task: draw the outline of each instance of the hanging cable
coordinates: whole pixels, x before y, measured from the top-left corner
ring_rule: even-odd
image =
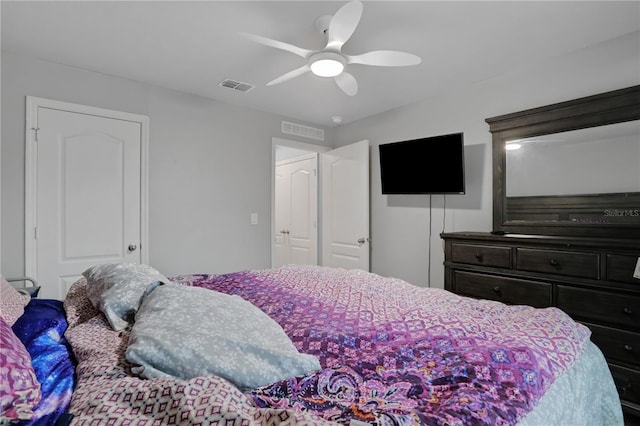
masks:
[[[428,287],[431,287],[430,283],[431,273],[431,248],[432,226],[432,194],[429,194],[429,230],[428,235],[429,233],[428,244],[428,279],[427,281]]]
[[[446,232],[445,231],[446,219],[446,194],[443,194],[443,220],[442,233]]]

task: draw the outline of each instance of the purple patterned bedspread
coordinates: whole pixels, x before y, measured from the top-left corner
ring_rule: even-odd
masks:
[[[177,281],[240,296],[262,309],[280,324],[300,351],[318,356],[324,369],[317,373],[284,381],[253,391],[252,396],[259,406],[315,410],[326,419],[343,422],[353,419],[381,424],[461,424],[513,424],[532,408],[557,375],[566,370],[583,348],[589,336],[588,328],[576,323],[561,311],[553,308],[543,310],[459,297],[443,290],[418,288],[399,280],[387,279],[361,271],[328,270],[324,268],[297,266],[277,270],[240,272],[226,275],[181,277]]]
[[[355,420],[371,424],[486,425],[514,424],[533,408],[552,382],[572,365],[587,343],[590,331],[556,308],[538,309],[459,297],[443,290],[419,288],[397,279],[385,278],[365,272],[307,266],[290,266],[282,268],[217,275],[194,275],[175,277],[174,281],[240,296],[256,305],[279,323],[300,351],[318,356],[323,370],[242,393],[218,377],[204,377],[185,382],[155,379],[142,380],[129,375],[123,353],[128,334],[110,331],[104,320],[82,297],[82,283],[74,285],[66,304],[70,326],[67,335],[79,360],[78,385],[70,407],[78,424],[97,424],[100,419],[111,424],[129,424],[127,418],[136,420],[135,424],[230,424],[277,424],[281,423],[320,424],[327,421],[347,424]]]

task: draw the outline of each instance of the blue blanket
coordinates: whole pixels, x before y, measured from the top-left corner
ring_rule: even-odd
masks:
[[[23,343],[31,356],[34,369],[41,386],[42,398],[39,404],[34,408],[35,418],[29,421],[18,422],[17,425],[58,425],[67,423],[69,419],[66,414],[70,401],[75,382],[74,374],[75,362],[72,352],[64,336],[67,325],[63,303],[57,300],[41,299],[32,299],[25,308],[25,312],[12,327],[14,332]]]

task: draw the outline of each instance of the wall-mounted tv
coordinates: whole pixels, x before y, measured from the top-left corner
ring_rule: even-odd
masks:
[[[464,142],[463,133],[449,134],[384,144],[379,145],[380,166],[382,189],[382,194],[465,194],[464,155]]]

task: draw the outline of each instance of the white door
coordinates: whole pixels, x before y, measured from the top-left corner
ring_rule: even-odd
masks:
[[[33,251],[27,254],[27,275],[35,277],[41,287],[40,297],[63,299],[69,287],[85,269],[98,264],[127,262],[136,263],[143,261],[142,231],[146,223],[142,213],[143,186],[142,171],[143,134],[146,134],[146,121],[129,115],[110,117],[108,111],[54,102],[50,105],[36,100],[30,104],[34,120],[32,155],[27,158],[29,171],[34,179],[33,206],[26,212],[33,222],[33,236],[27,235],[28,248]]]
[[[317,247],[318,243],[317,230],[317,152],[294,159],[281,161],[276,164],[275,173],[275,206],[274,249],[274,267],[290,264],[304,264],[317,265]]]
[[[322,260],[324,266],[340,267],[348,269],[360,269],[368,271],[370,266],[369,199],[369,143],[367,139],[359,142],[338,148],[321,154],[322,194]]]

